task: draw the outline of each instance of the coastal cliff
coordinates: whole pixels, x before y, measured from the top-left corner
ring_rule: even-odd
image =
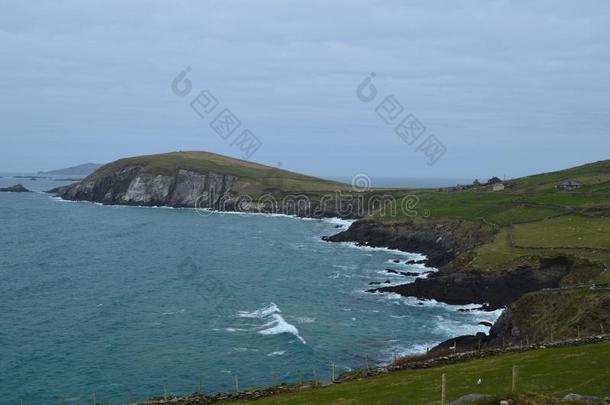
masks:
[[[280,169],[204,152],[176,152],[167,154],[144,156],[120,160],[104,166],[80,182],[48,191],[66,200],[87,201],[111,205],[160,206],[182,208],[197,208],[224,211],[275,213],[317,218],[329,217],[358,218],[363,215],[362,200],[350,196],[350,187],[344,184],[295,173]]]
[[[78,183],[54,189],[50,191],[67,200],[91,201],[106,204],[183,207],[218,208],[222,199],[232,195],[232,185],[238,177],[230,175],[211,172],[201,173],[179,169],[174,175],[149,173],[141,166],[128,166],[116,171],[112,171],[99,176],[89,177]]]
[[[573,265],[572,261],[565,257],[553,257],[541,258],[533,263],[519,266],[503,271],[489,272],[467,271],[457,271],[448,273],[442,270],[436,273],[431,273],[427,279],[417,279],[414,283],[376,289],[370,291],[377,292],[391,292],[423,299],[433,299],[450,304],[461,305],[475,303],[484,304],[486,309],[493,310],[506,307],[527,293],[547,288],[557,288],[562,280],[570,271]]]
[[[376,247],[386,247],[411,252],[421,253],[427,255],[427,264],[432,267],[441,267],[447,265],[460,254],[492,240],[495,234],[494,228],[481,222],[444,220],[431,220],[419,221],[415,219],[409,219],[396,223],[392,222],[388,223],[378,221],[371,219],[365,219],[353,223],[348,230],[323,239],[334,242],[355,242],[361,245]]]

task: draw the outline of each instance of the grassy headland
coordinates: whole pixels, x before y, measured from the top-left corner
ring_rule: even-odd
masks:
[[[196,172],[211,172],[234,175],[238,178],[234,191],[256,197],[267,191],[280,190],[284,192],[300,192],[349,190],[349,186],[342,183],[322,179],[252,162],[207,152],[193,151],[181,151],[168,153],[127,158],[118,160],[104,166],[94,173],[91,178],[100,178],[119,171],[123,168],[133,166],[141,166],[146,173],[166,175],[174,175],[180,170],[186,170]]]

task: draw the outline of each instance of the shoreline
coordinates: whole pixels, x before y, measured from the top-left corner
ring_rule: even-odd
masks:
[[[495,323],[500,317],[504,309],[489,309],[476,302],[453,304],[431,298],[408,296],[391,292],[371,290],[371,285],[363,283],[358,289],[361,293],[379,300],[389,300],[398,299],[402,304],[414,309],[421,307],[439,306],[450,312],[470,312],[475,316],[476,311],[487,315],[483,320],[479,319],[462,322],[462,325],[447,325],[451,331],[446,338],[415,344],[405,344],[401,349],[390,343],[377,354],[377,366],[383,366],[391,363],[391,358],[398,354],[400,357],[418,355],[460,337],[460,330],[466,333],[489,334],[490,327],[486,325],[481,326],[481,322]],[[426,254],[419,252],[413,252],[394,247],[373,245],[354,241],[333,241],[328,238],[347,231],[358,220],[335,217],[306,217],[294,215],[276,213],[254,212],[226,211],[188,207],[155,206],[122,204],[107,204],[85,200],[70,200],[46,193],[50,199],[59,202],[89,203],[100,206],[131,208],[149,208],[183,210],[191,210],[204,217],[216,215],[232,215],[261,216],[271,218],[284,218],[308,221],[318,221],[333,226],[329,231],[334,233],[330,236],[316,236],[319,241],[353,249],[386,253],[390,256],[397,256],[401,258],[400,262],[396,263],[397,258],[388,257],[387,266],[397,265],[401,267],[406,265],[408,261],[418,261],[417,267],[421,265],[433,273],[438,273],[440,269],[433,267],[428,267],[430,260]],[[432,274],[426,274],[422,271],[420,276],[413,280],[401,282],[388,286],[387,288],[399,288],[403,286],[413,284],[415,281]],[[397,318],[395,321],[398,325],[402,320]],[[438,327],[443,328],[441,320]],[[206,215],[201,215],[202,210]]]

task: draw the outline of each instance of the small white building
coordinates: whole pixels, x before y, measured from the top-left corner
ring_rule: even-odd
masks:
[[[503,183],[496,183],[492,185],[492,191],[501,191],[505,189],[505,187]]]

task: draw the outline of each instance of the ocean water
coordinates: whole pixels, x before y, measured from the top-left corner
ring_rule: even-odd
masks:
[[[459,312],[460,307],[392,295],[366,293],[370,282],[408,283],[414,279],[385,273],[385,268],[421,272],[429,270],[420,265],[405,265],[405,260],[422,258],[416,254],[324,242],[320,238],[338,231],[347,223],[337,220],[307,220],[278,216],[208,213],[185,209],[124,207],[62,201],[40,192],[32,193],[0,193],[0,396],[2,403],[57,404],[61,395],[67,404],[90,401],[94,391],[98,401],[126,402],[129,396],[140,400],[164,393],[183,394],[194,393],[201,382],[203,392],[233,391],[236,375],[241,388],[297,381],[299,370],[304,379],[311,379],[314,368],[319,379],[330,380],[330,362],[336,363],[337,373],[370,364],[385,364],[395,355],[418,352],[452,336],[488,330],[477,322],[496,320],[499,312]],[[39,192],[65,183],[43,179],[35,181],[0,177],[0,188],[20,182]]]

